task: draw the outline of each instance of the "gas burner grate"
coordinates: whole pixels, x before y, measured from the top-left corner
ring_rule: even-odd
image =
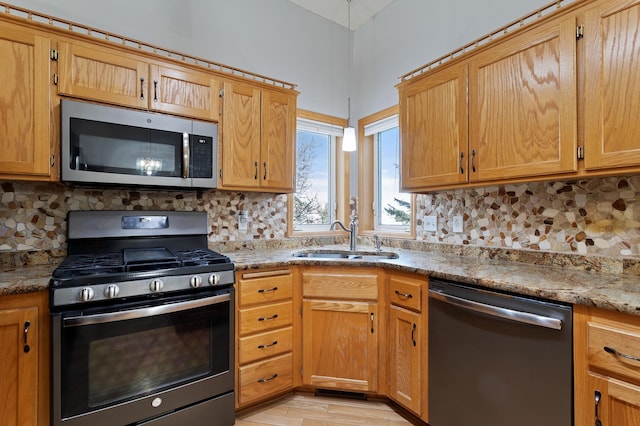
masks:
[[[223,255],[207,249],[187,249],[183,250],[173,250],[173,252],[181,261],[184,266],[204,265],[208,265],[226,263],[230,263],[230,259]]]

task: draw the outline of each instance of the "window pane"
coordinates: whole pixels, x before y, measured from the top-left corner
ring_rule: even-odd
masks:
[[[317,133],[306,131],[297,131],[296,182],[296,192],[294,196],[294,224],[299,225],[322,224],[329,225],[331,217],[330,211],[331,165],[331,137],[326,134]]]
[[[382,226],[405,226],[410,224],[411,204],[411,198],[409,193],[399,193],[399,128],[395,127],[377,134],[378,160],[378,183],[377,187],[378,191],[377,196],[378,203],[377,207],[378,215],[377,225]]]

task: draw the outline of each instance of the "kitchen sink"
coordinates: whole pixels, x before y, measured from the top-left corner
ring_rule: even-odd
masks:
[[[341,250],[319,249],[312,249],[308,250],[304,250],[293,253],[293,256],[299,258],[330,259],[360,260],[375,261],[389,259],[398,259],[399,257],[397,253],[380,251],[361,251]]]

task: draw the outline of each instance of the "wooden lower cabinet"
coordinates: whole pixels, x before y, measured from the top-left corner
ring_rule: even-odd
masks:
[[[593,426],[599,419],[602,426],[640,426],[640,316],[623,314],[615,312],[575,305],[574,312],[575,420],[575,426]]]
[[[387,278],[390,304],[389,321],[389,397],[426,422],[428,419],[428,382],[427,361],[428,357],[427,320],[427,302],[428,290],[426,277],[393,273]]]
[[[48,296],[46,292],[0,297],[0,423],[4,425],[49,425],[49,328]]]
[[[379,279],[377,270],[357,268],[316,268],[305,268],[301,275],[303,299],[302,312],[302,381],[304,385],[322,388],[361,392],[378,392],[380,322],[378,312],[378,299]]]
[[[242,408],[291,390],[294,386],[294,359],[293,280],[293,275],[290,269],[269,270],[238,272],[236,276],[237,297],[236,302],[236,340],[237,344],[236,359],[237,374],[236,381],[236,408]]]

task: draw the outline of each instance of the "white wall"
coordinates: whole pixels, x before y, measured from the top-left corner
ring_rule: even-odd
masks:
[[[318,16],[285,0],[10,0],[12,4],[190,54],[296,84],[299,91],[298,108],[347,118],[348,78],[348,34],[345,28]],[[549,2],[549,0],[397,0],[353,34],[352,118],[357,119],[397,103],[396,85],[399,76]]]

